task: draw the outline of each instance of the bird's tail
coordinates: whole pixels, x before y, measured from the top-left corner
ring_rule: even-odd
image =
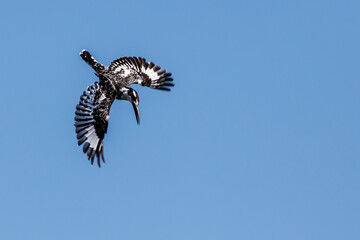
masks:
[[[88,51],[84,49],[80,53],[81,58],[90,66],[96,71],[97,71],[101,70],[105,68],[103,65],[98,63],[95,59]]]

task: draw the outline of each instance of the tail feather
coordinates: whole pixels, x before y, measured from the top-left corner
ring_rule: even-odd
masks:
[[[105,69],[105,67],[101,64],[98,63],[95,59],[88,51],[84,49],[80,53],[81,58],[90,66],[97,72],[97,71]]]

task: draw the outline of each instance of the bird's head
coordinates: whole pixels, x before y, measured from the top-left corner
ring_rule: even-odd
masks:
[[[137,93],[134,89],[126,87],[124,87],[120,89],[120,96],[117,98],[121,100],[126,100],[130,102],[131,102],[132,105],[135,113],[136,119],[138,124],[140,124],[139,109],[138,107],[139,103],[139,97]]]

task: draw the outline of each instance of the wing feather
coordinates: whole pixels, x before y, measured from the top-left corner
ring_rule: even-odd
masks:
[[[78,143],[79,146],[83,144],[83,151],[91,162],[93,164],[95,156],[97,157],[97,161],[99,168],[101,160],[105,163],[103,155],[103,148],[104,136],[107,131],[109,114],[110,108],[114,100],[105,96],[99,84],[97,82],[89,86],[86,91],[84,91],[76,108],[75,115],[75,131],[77,135]]]
[[[115,60],[109,65],[108,69],[116,74],[123,74],[128,70],[136,72],[139,78],[130,83],[137,83],[143,86],[148,86],[157,89],[171,91],[168,87],[172,87],[175,85],[172,83],[173,79],[171,76],[171,73],[167,73],[165,69],[162,69],[153,62],[146,62],[145,58],[137,57],[122,57]]]

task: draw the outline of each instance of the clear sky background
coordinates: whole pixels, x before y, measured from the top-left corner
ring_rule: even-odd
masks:
[[[255,239],[273,240],[322,239],[360,239],[360,43],[360,1],[132,1],[1,1],[0,13],[1,125],[0,148],[1,152],[0,183],[0,239],[128,239],[180,240]],[[83,62],[78,53],[86,47],[105,66],[120,56],[142,56],[173,73],[176,86],[170,93],[134,85],[140,96],[141,125],[137,126],[132,107],[127,101],[117,102],[112,106],[108,132],[105,138],[104,152],[107,163],[100,169],[90,164],[77,143],[73,124],[75,107],[83,90],[97,80],[92,69]]]

